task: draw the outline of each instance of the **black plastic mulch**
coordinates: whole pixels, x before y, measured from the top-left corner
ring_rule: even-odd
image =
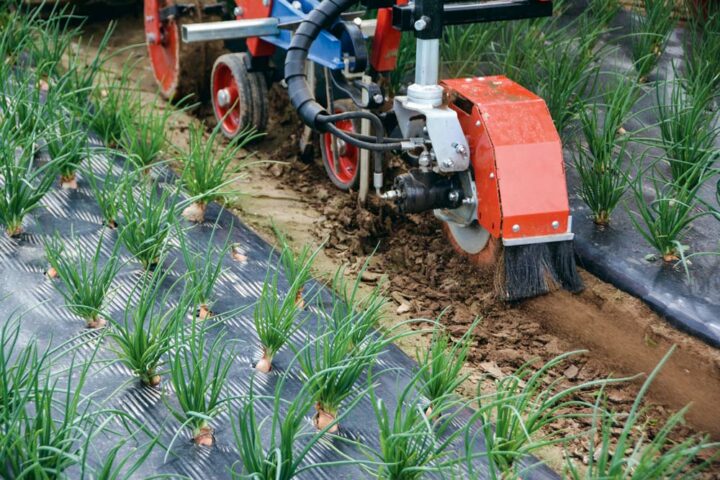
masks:
[[[568,179],[576,247],[580,265],[596,276],[641,299],[676,327],[700,338],[714,346],[720,346],[720,218],[709,215],[694,221],[682,243],[691,247],[687,254],[707,252],[712,254],[691,256],[687,270],[682,263],[668,265],[660,259],[651,259],[654,250],[642,237],[631,221],[630,215],[638,215],[632,192],[628,192],[613,216],[609,228],[599,228],[592,222],[590,210],[576,194],[579,180],[572,164],[572,151],[566,147]],[[653,81],[674,78],[673,63],[681,69],[685,31],[679,27],[673,33],[656,69],[643,87],[646,94],[634,108],[636,116],[626,127],[629,132],[659,123],[654,107],[658,103]],[[614,20],[612,26],[617,30],[605,36],[605,43],[619,46],[611,54],[600,57],[602,72],[620,72],[626,75],[633,74],[629,40],[631,12],[622,11]],[[704,183],[698,198],[719,210],[717,191],[719,178],[715,177]],[[653,126],[640,135],[660,140],[659,128]],[[651,186],[644,185],[645,200],[652,201],[654,194]],[[646,146],[635,144],[630,147],[639,159]],[[654,156],[661,155],[663,151],[653,148],[648,152]],[[661,164],[660,168],[669,178],[669,167]],[[720,139],[715,145],[720,151]],[[649,156],[645,166],[653,159]],[[716,114],[716,126],[720,121]]]
[[[100,213],[87,182],[80,176],[78,191],[52,190],[43,201],[43,206],[28,217],[22,238],[16,240],[0,235],[0,296],[3,300],[0,321],[7,322],[12,312],[23,312],[20,343],[36,342],[40,348],[65,342],[76,348],[76,364],[89,359],[98,345],[99,332],[83,329],[84,322],[64,308],[63,299],[43,273],[47,267],[42,241],[57,233],[72,245],[95,248],[100,237],[104,237],[103,262],[110,254],[118,233],[103,228]],[[216,219],[218,229],[212,241],[220,248],[228,237],[248,259],[244,263],[225,257],[223,273],[216,288],[217,298],[213,311],[228,312],[253,304],[258,297],[268,268],[277,263],[271,247],[235,217],[214,203],[209,208],[206,224],[190,227],[186,239],[201,252],[207,247]],[[99,407],[118,408],[144,424],[167,447],[180,427],[165,405],[166,401],[177,407],[166,378],[159,389],[142,387],[126,368],[114,361],[116,357],[108,348],[107,340],[100,345],[89,379],[83,391],[90,394]],[[134,478],[140,479],[161,473],[201,479],[230,477],[229,468],[240,459],[233,437],[231,424],[237,421],[237,402],[214,421],[216,446],[208,448],[194,446],[186,430],[180,434],[168,454],[157,445]],[[247,394],[255,371],[252,364],[260,355],[250,309],[225,317],[211,331],[209,341],[222,331],[235,346],[238,355],[230,372],[226,387],[228,396],[240,397]],[[417,365],[396,347],[392,346],[381,355],[376,368],[377,394],[393,410],[397,404],[397,395],[407,385]],[[255,394],[272,396],[280,375],[289,374],[282,394],[285,399],[292,399],[303,385],[297,365],[291,364],[293,352],[287,347],[276,356],[273,373],[254,375]],[[339,434],[378,449],[377,426],[369,396],[365,396],[344,420]],[[107,312],[110,318],[121,322],[128,298],[138,294],[133,289],[142,271],[125,250],[120,249],[121,258],[128,261],[116,279],[115,292]],[[307,462],[316,463],[342,459],[336,449],[358,458],[364,458],[361,451],[328,437],[317,443],[307,458]],[[356,465],[309,470],[300,477],[311,479],[349,479],[374,478]],[[127,434],[105,432],[91,444],[90,463],[95,464]],[[318,309],[312,305],[307,311],[310,320],[289,340],[297,347],[311,339],[317,327]],[[524,478],[541,480],[558,477],[550,469],[528,457],[523,463],[531,466]],[[163,266],[171,271],[165,285],[170,285],[182,275],[184,267],[176,247]],[[94,153],[90,162],[96,174],[103,175],[110,161],[101,153]],[[271,415],[271,401],[261,400],[255,405],[259,419]],[[121,455],[146,442],[149,437],[141,433],[121,451]],[[63,356],[53,367],[57,373],[70,365],[72,355]],[[329,305],[330,293],[318,283],[312,282],[312,288],[320,289],[323,305]],[[481,478],[489,478],[486,465],[476,461]],[[461,415],[450,430],[462,428],[467,416]],[[307,412],[306,431],[314,432],[311,422],[312,412]],[[154,174],[172,180],[172,174],[158,169]],[[115,432],[123,432],[124,428],[117,421],[111,425]],[[474,451],[484,451],[483,441],[479,437]],[[115,176],[122,171],[117,163],[112,163]],[[460,454],[464,446],[456,443],[452,447]],[[178,298],[172,295],[169,303],[173,304]]]

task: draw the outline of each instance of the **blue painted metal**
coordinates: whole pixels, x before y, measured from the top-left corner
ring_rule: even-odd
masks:
[[[340,41],[328,32],[322,31],[311,47],[308,58],[315,63],[333,70],[342,70],[345,65],[343,58],[343,47]],[[273,0],[271,17],[278,19],[280,26],[297,23],[306,17],[312,9],[318,6],[320,2],[316,0],[298,0],[292,3],[286,0]],[[260,37],[265,41],[285,50],[289,48],[291,40],[291,31],[281,29],[280,35]],[[291,3],[301,4],[301,9],[295,9]]]

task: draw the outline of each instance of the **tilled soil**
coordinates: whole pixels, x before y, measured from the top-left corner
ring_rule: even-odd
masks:
[[[720,352],[673,328],[640,301],[581,271],[587,289],[579,295],[557,292],[516,305],[501,303],[492,294],[492,273],[480,271],[454,252],[442,231],[441,224],[431,214],[400,216],[391,205],[373,200],[365,207],[358,204],[356,195],[339,192],[326,177],[322,165],[302,163],[297,157],[297,140],[302,128],[288,105],[286,93],[276,84],[271,91],[271,121],[266,137],[251,149],[253,159],[270,161],[252,170],[247,178],[237,184],[243,195],[227,200],[243,220],[273,242],[271,223],[285,232],[294,245],[326,243],[315,264],[316,277],[329,277],[336,269],[345,266],[349,275],[357,274],[368,255],[374,253],[362,280],[370,287],[382,281],[390,301],[386,321],[388,326],[410,318],[439,319],[454,336],[461,337],[476,317],[483,319],[475,331],[467,369],[470,379],[463,387],[463,393],[474,394],[480,384],[491,389],[491,380],[508,374],[533,358],[544,362],[564,352],[584,349],[551,376],[566,385],[601,378],[648,374],[673,344],[678,348],[654,383],[645,402],[647,419],[663,419],[690,402],[687,425],[674,434],[679,439],[696,432],[706,432],[720,440],[720,410],[716,407],[720,392]],[[607,387],[610,408],[628,411],[644,378],[640,375],[635,380]],[[130,16],[121,19],[112,43],[114,48],[143,41],[142,20]],[[186,144],[189,116],[181,113],[169,133],[173,144]],[[428,342],[426,337],[417,336],[403,340],[399,345],[411,355]],[[141,88],[153,91],[148,63],[141,62],[137,69]],[[556,426],[575,433],[588,430],[589,422],[580,420]],[[567,447],[567,452],[580,461],[588,455],[580,440]],[[563,451],[551,450],[542,454],[555,468],[561,468]],[[194,112],[195,116],[213,122],[207,104]],[[647,430],[651,435],[663,423],[649,420]],[[123,56],[108,63],[109,68],[120,68]],[[126,54],[137,58],[145,54],[141,47]],[[105,27],[100,23],[89,26],[94,32]]]

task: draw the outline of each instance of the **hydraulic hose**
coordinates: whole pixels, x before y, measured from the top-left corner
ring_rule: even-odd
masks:
[[[291,103],[304,123],[314,129],[323,132],[328,132],[341,138],[347,142],[360,148],[378,152],[402,149],[402,142],[388,142],[383,136],[384,131],[381,120],[375,115],[368,112],[353,112],[351,117],[346,114],[330,115],[322,105],[316,101],[308,85],[305,70],[305,65],[311,45],[323,30],[329,29],[342,13],[354,5],[357,0],[324,0],[301,22],[293,37],[287,52],[285,64],[285,80],[287,84]],[[360,139],[337,128],[333,123],[345,118],[365,118],[373,123],[377,136],[373,142],[368,138]]]

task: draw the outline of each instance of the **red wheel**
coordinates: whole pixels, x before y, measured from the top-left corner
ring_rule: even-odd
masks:
[[[226,137],[233,138],[245,129],[252,126],[255,118],[253,96],[250,79],[245,62],[246,54],[242,53],[238,54],[233,53],[220,56],[215,62],[212,73],[212,85],[211,90],[213,109],[216,119],[221,125],[221,130]]]
[[[321,134],[320,145],[324,167],[331,181],[339,188],[345,191],[358,188],[360,176],[360,149],[330,134]],[[344,120],[335,123],[336,127],[344,131],[354,133],[360,133],[359,122],[352,120]],[[335,113],[343,113],[358,110],[351,100],[344,99],[335,102]]]
[[[162,8],[175,5],[175,0],[144,0],[144,11],[146,43],[154,77],[159,87],[161,94],[168,100],[178,100],[192,94],[200,94],[206,91],[204,87],[206,82],[205,70],[206,58],[206,49],[204,43],[188,44],[181,41],[181,28],[182,24],[202,21],[201,0],[192,0],[188,2],[195,7],[179,18],[171,18],[162,22],[160,15]]]

